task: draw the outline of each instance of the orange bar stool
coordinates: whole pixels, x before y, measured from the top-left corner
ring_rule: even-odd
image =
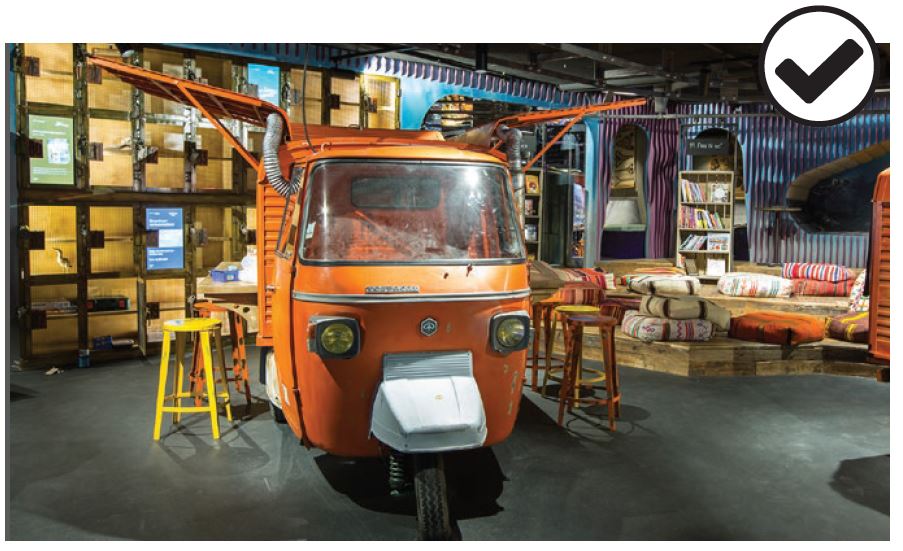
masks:
[[[546,356],[547,366],[550,360],[557,330],[557,324],[560,319],[564,333],[565,349],[565,360],[561,366],[550,367],[546,371],[541,390],[541,394],[545,396],[548,381],[563,382],[563,374],[568,364],[567,345],[568,339],[567,326],[564,320],[573,315],[585,314],[598,315],[601,307],[589,305],[580,305],[564,304],[555,307],[551,315],[551,325],[546,347]],[[575,397],[578,401],[578,407],[582,387],[604,381],[604,373],[600,370],[585,368],[594,375],[588,378],[583,376],[583,368],[578,371],[576,384],[574,388]]]
[[[163,414],[172,412],[174,424],[180,422],[182,413],[209,413],[211,419],[213,439],[219,439],[218,408],[218,399],[222,399],[228,421],[232,421],[230,398],[221,337],[221,324],[220,320],[201,318],[169,320],[163,324],[163,339],[153,438],[159,441]],[[206,384],[206,391],[201,397],[207,397],[207,405],[181,406],[182,399],[196,397],[194,392],[184,390],[183,385],[185,346],[187,338],[193,335],[199,341]],[[172,394],[166,394],[166,385],[169,366],[171,339],[175,334],[176,348],[175,370]],[[217,351],[217,362],[222,378],[220,382],[215,379],[210,341],[212,333]],[[225,389],[217,394],[216,382],[221,383]],[[167,401],[171,402],[170,406],[165,405]]]
[[[621,396],[618,371],[616,363],[614,333],[618,321],[610,316],[597,315],[575,314],[566,317],[564,321],[566,328],[566,358],[564,375],[559,397],[558,424],[562,425],[565,408],[579,407],[579,403],[607,406],[609,426],[613,433],[616,429],[616,418],[620,417],[620,406]],[[594,327],[598,329],[603,353],[603,380],[605,384],[606,398],[591,396],[581,397],[574,392],[580,384],[579,374],[582,368],[583,336],[586,327]]]
[[[528,365],[531,369],[531,388],[535,391],[538,387],[538,373],[540,369],[547,370],[551,368],[560,368],[564,365],[562,359],[552,357],[550,345],[552,332],[552,318],[554,309],[561,305],[561,301],[554,298],[548,298],[533,304],[532,309],[532,320],[534,331],[531,356],[528,360]],[[542,341],[542,353],[540,353],[540,341]]]
[[[236,312],[230,309],[209,301],[202,301],[192,304],[194,308],[202,318],[211,318],[213,313],[225,313],[229,322],[230,338],[232,345],[231,349],[232,363],[232,376],[228,379],[229,383],[234,383],[236,390],[244,394],[247,408],[251,405],[252,398],[250,390],[249,373],[245,340],[245,330],[244,319]],[[204,373],[201,362],[201,354],[199,341],[195,339],[193,352],[194,362],[192,371],[190,376],[192,388],[199,394],[204,387]],[[196,399],[196,405],[200,405],[200,399]]]

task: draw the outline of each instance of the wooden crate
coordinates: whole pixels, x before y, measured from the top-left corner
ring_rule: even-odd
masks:
[[[76,206],[59,206],[37,205],[28,207],[28,226],[31,232],[44,232],[44,249],[37,250],[33,249],[29,251],[30,275],[69,274],[77,273]]]
[[[132,87],[109,72],[103,71],[101,75],[101,83],[88,82],[88,105],[90,109],[121,112],[129,112],[132,98]],[[113,61],[122,62],[119,50],[114,44],[100,43],[87,43],[87,54],[108,59]]]
[[[195,57],[195,65],[196,79],[201,82],[225,89],[232,90],[232,63],[231,59],[199,55]]]
[[[197,131],[197,147],[207,151],[208,160],[206,165],[195,167],[196,175],[196,188],[203,190],[225,190],[232,189],[232,148],[216,129],[200,127]]]
[[[322,124],[322,87],[323,81],[321,72],[308,69],[304,91],[304,100],[307,124]],[[292,91],[287,111],[291,122],[302,123],[301,92],[304,79],[304,71],[300,69],[291,69],[289,75],[290,86]]]
[[[148,319],[146,328],[148,342],[161,342],[163,323],[169,320],[186,317],[185,304],[185,281],[181,279],[151,279],[146,281],[146,300],[148,304],[153,303],[159,303],[160,318],[156,319]]]
[[[138,325],[137,306],[138,302],[137,279],[133,277],[129,278],[89,279],[87,284],[88,298],[125,296],[130,299],[129,310],[88,312],[88,340],[90,344],[93,339],[99,337],[111,336],[115,338],[129,338],[138,340]]]
[[[145,48],[142,53],[143,66],[148,69],[180,78],[184,78],[184,56],[177,52]],[[180,103],[146,94],[144,96],[146,114],[167,115],[184,116],[185,107]]]
[[[361,122],[360,109],[360,97],[361,93],[360,82],[360,77],[348,78],[330,77],[330,93],[339,97],[339,107],[330,109],[330,125],[340,127],[360,126]]]
[[[183,127],[179,125],[165,124],[146,124],[146,142],[149,147],[158,147],[158,158],[156,163],[146,163],[146,187],[151,188],[174,189],[183,189],[185,165],[184,158],[184,140]]]
[[[232,244],[233,236],[232,211],[231,207],[196,207],[194,223],[196,228],[206,229],[208,241],[206,245],[197,248],[195,252],[195,265],[199,274],[205,275],[207,271],[224,261],[240,261],[241,259],[232,257]]]
[[[92,186],[104,186],[126,188],[132,188],[133,173],[132,169],[131,126],[129,121],[97,118],[91,118],[89,122],[89,142],[102,144],[103,150],[103,160],[91,160],[89,164],[90,176],[90,182]]]
[[[47,318],[46,328],[35,328],[30,331],[30,349],[25,351],[27,356],[36,356],[58,352],[75,351],[78,347],[78,316],[76,312],[62,314],[54,314],[48,313]],[[77,284],[63,284],[61,285],[49,285],[31,286],[30,291],[32,304],[48,301],[68,300],[77,304]]]
[[[74,62],[73,43],[25,43],[23,49],[24,57],[33,57],[38,59],[40,76],[25,76],[26,99],[30,103],[42,103],[69,106],[73,105],[73,92],[74,88],[73,69]]]
[[[364,75],[362,79],[363,93],[375,103],[376,112],[367,111],[367,128],[381,128],[394,129],[398,127],[398,82],[395,78]]]
[[[90,252],[91,268],[92,273],[114,272],[131,274],[136,272],[134,256],[133,213],[132,207],[99,207],[91,206],[89,210],[89,226],[92,231],[104,231],[104,246],[100,248],[91,248]]]

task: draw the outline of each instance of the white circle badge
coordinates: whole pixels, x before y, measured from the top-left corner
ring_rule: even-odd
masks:
[[[861,110],[873,93],[878,78],[879,62],[878,49],[871,34],[860,21],[848,13],[836,8],[827,6],[810,6],[790,13],[780,20],[769,32],[762,46],[759,65],[760,81],[777,108],[791,119],[810,126],[828,126],[847,120]]]

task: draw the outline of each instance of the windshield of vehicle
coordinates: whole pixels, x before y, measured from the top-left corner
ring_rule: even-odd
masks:
[[[307,187],[301,256],[305,261],[338,262],[467,262],[485,260],[513,260],[525,258],[505,171],[499,167],[476,164],[446,164],[415,162],[376,162],[350,161],[325,163],[314,169]]]

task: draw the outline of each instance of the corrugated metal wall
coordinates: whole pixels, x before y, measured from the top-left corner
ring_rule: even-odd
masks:
[[[751,260],[757,262],[812,261],[829,262],[861,267],[866,263],[869,236],[861,232],[807,232],[790,214],[782,214],[783,239],[779,239],[780,251],[775,255],[775,214],[761,211],[763,207],[783,205],[787,187],[803,173],[891,138],[888,96],[878,96],[865,108],[866,112],[838,125],[821,128],[800,125],[782,116],[738,116],[735,107],[721,103],[677,106],[671,113],[700,115],[690,128],[689,136],[694,136],[707,128],[727,123],[736,125],[738,140],[742,151]],[[604,217],[611,177],[610,168],[614,136],[622,124],[634,124],[646,130],[650,143],[647,171],[647,206],[648,210],[647,257],[660,258],[673,256],[673,242],[676,174],[678,162],[680,121],[675,119],[630,119],[628,115],[652,112],[648,106],[630,113],[623,119],[601,119],[600,124],[600,214]],[[772,112],[770,105],[743,105],[743,113],[764,114]],[[705,117],[717,114],[735,114],[726,118]],[[685,158],[681,166],[689,166],[689,159]]]

